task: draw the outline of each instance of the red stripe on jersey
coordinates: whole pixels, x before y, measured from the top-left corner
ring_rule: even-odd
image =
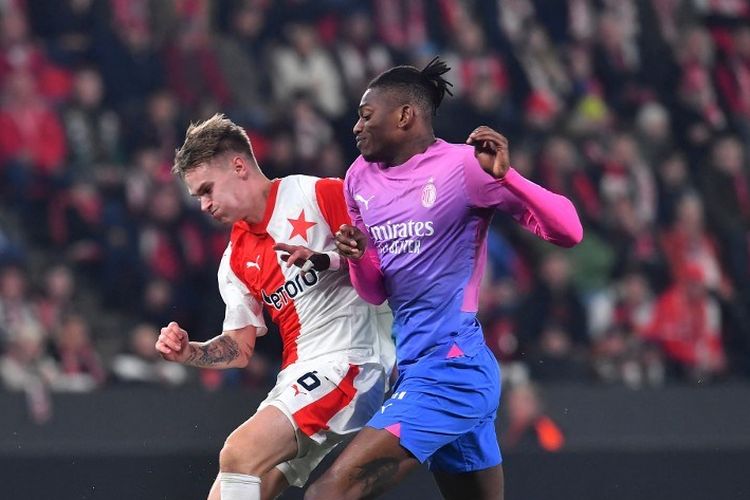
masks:
[[[357,391],[354,385],[354,380],[360,371],[359,367],[351,364],[349,370],[337,388],[333,390],[315,402],[304,407],[293,414],[293,417],[302,432],[309,436],[311,436],[322,430],[326,430],[329,428],[327,424],[335,415],[349,404],[355,396]]]
[[[280,179],[274,179],[272,183],[269,191],[263,218],[263,220],[256,224],[249,224],[245,223],[250,231],[258,234],[262,234],[266,232],[266,229],[275,208],[278,191],[280,184]]]
[[[342,224],[352,224],[348,213],[346,203],[344,196],[344,185],[342,179],[332,178],[325,178],[317,181],[315,187],[317,203],[324,218],[328,224],[334,235]]]
[[[232,270],[259,302],[264,305],[274,323],[278,326],[283,345],[282,358],[282,369],[298,359],[297,343],[301,330],[300,320],[293,301],[289,300],[279,309],[263,301],[263,292],[270,296],[287,282],[281,267],[274,249],[275,240],[263,230],[263,233],[252,232],[251,227],[257,230],[258,225],[250,226],[243,222],[237,222],[231,232],[232,252],[230,263]],[[275,198],[278,181],[269,196]],[[262,223],[264,229],[268,220]],[[274,207],[270,204],[272,213]]]

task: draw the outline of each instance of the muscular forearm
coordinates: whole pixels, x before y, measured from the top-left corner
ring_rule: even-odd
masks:
[[[220,369],[244,367],[252,354],[252,350],[243,352],[239,344],[232,338],[227,335],[223,334],[203,343],[195,342],[189,342],[190,354],[184,363],[188,365],[199,367]]]

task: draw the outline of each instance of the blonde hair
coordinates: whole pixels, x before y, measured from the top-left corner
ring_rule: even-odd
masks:
[[[257,165],[249,138],[243,128],[233,122],[224,115],[217,113],[207,120],[197,123],[191,123],[187,131],[183,145],[175,153],[175,158],[172,172],[183,178],[187,172],[201,165],[209,162],[216,157],[227,152],[232,152],[246,155],[253,163]]]

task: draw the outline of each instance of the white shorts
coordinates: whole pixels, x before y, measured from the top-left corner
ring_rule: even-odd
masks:
[[[388,378],[383,367],[377,363],[351,365],[347,359],[330,358],[291,364],[279,373],[276,384],[267,397],[258,407],[258,411],[267,406],[274,406],[284,413],[295,428],[299,452],[295,458],[277,466],[284,475],[291,486],[303,487],[310,474],[326,455],[348,435],[361,429],[382,404]]]

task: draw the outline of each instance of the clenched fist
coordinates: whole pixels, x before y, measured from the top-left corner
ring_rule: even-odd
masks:
[[[190,354],[190,348],[188,335],[186,331],[180,327],[175,321],[169,323],[166,327],[161,328],[160,334],[155,345],[156,349],[165,360],[182,363],[186,361]]]

